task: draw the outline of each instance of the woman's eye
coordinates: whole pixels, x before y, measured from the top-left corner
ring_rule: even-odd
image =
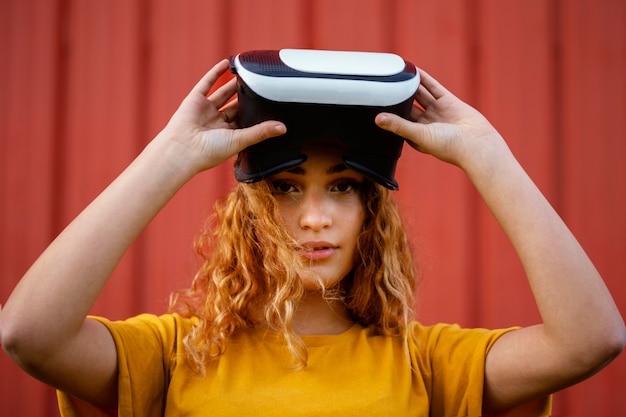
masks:
[[[292,192],[296,191],[296,188],[291,184],[287,182],[283,181],[275,181],[272,183],[272,187],[275,192],[283,194]]]
[[[343,181],[345,182],[340,182],[334,185],[333,184],[332,190],[341,193],[347,193],[352,192],[357,190],[359,184],[353,181]]]

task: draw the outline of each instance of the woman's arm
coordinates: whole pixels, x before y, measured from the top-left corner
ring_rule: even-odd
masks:
[[[426,73],[422,71],[422,83],[416,95],[417,103],[411,116],[413,123],[387,113],[377,116],[378,125],[404,136],[414,148],[456,165],[465,171],[512,243],[523,265],[542,318],[542,324],[506,334],[496,342],[488,355],[486,364],[485,411],[507,408],[550,393],[585,379],[601,369],[623,350],[626,339],[624,324],[615,304],[601,277],[575,238],[514,157],[500,135],[481,114],[455,97]]]
[[[185,99],[168,124],[120,176],[85,209],[53,242],[25,274],[2,309],[0,319],[3,348],[21,368],[47,383],[96,404],[113,407],[117,401],[117,365],[116,350],[111,336],[103,325],[85,317],[128,247],[149,222],[183,185],[197,173],[217,165],[249,145],[284,132],[284,126],[275,122],[267,122],[247,129],[233,130],[237,107],[235,102],[227,103],[236,91],[233,79],[206,98],[215,81],[228,69],[228,63],[224,60],[211,69]]]

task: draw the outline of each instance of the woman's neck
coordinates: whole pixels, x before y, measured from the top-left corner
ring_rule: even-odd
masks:
[[[292,323],[293,328],[296,333],[303,336],[310,335],[333,335],[342,333],[352,326],[354,323],[349,314],[343,301],[339,300],[325,298],[320,291],[305,293],[294,315]]]

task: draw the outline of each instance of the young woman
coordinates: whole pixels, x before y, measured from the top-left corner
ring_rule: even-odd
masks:
[[[200,245],[206,260],[189,291],[177,294],[172,313],[159,317],[144,315],[116,323],[86,315],[127,247],[174,194],[194,175],[220,164],[248,146],[286,132],[283,124],[271,121],[237,130],[234,79],[209,94],[213,85],[229,66],[222,60],[196,85],[167,125],[128,168],[62,232],[24,276],[0,313],[2,347],[26,372],[59,389],[63,416],[117,409],[119,416],[196,415],[364,415],[473,416],[526,406],[525,416],[547,414],[546,396],[596,373],[623,350],[626,334],[623,321],[603,281],[581,247],[514,158],[501,136],[478,112],[455,97],[423,71],[410,121],[391,114],[378,114],[376,124],[405,138],[413,148],[464,169],[511,241],[525,267],[543,322],[532,327],[497,330],[467,329],[446,325],[425,327],[412,320],[413,267],[400,219],[387,189],[342,164],[338,144],[330,140],[315,141],[305,148],[306,162],[255,184],[238,184],[218,211],[215,232],[207,232]]]

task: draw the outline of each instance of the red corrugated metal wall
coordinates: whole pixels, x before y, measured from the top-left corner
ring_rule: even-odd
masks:
[[[524,166],[572,228],[604,276],[622,312],[626,311],[626,285],[623,266],[626,248],[626,2],[620,0],[445,0],[319,0],[0,0],[0,303],[5,301],[16,282],[47,244],[139,151],[162,126],[197,79],[218,59],[243,50],[288,47],[388,51],[397,53],[432,73],[455,93],[480,109],[502,132]],[[407,149],[400,162],[398,197],[412,232],[423,278],[419,298],[422,321],[455,321],[464,325],[495,327],[533,323],[539,318],[520,266],[508,242],[460,171]],[[227,164],[190,182],[130,249],[93,311],[118,319],[144,311],[163,312],[169,292],[187,285],[196,264],[190,243],[213,204],[234,182]],[[579,416],[625,416],[626,355],[594,377],[555,396],[554,415]],[[0,355],[0,413],[4,416],[57,416],[53,390],[22,373],[5,355]]]

